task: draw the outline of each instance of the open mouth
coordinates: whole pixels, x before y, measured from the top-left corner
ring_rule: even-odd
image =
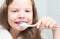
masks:
[[[14,22],[20,26],[28,25],[28,22],[24,21],[19,21],[21,22]]]
[[[19,24],[17,25],[23,29],[26,29],[30,27],[35,27],[37,25],[29,25],[28,22],[22,21],[18,22],[14,22],[17,24]]]
[[[24,26],[29,24],[25,22],[20,22],[20,26]]]

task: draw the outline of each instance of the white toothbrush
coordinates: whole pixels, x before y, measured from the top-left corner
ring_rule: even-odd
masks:
[[[37,25],[28,25],[28,24],[24,22],[20,22],[20,26],[23,27],[35,27]]]
[[[28,24],[24,22],[20,22],[20,26],[23,27],[35,27],[37,25],[28,25]],[[60,26],[54,25],[53,28],[60,28]]]

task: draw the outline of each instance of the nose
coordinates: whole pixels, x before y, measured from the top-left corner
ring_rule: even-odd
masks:
[[[20,12],[18,15],[18,18],[21,19],[25,19],[25,13],[24,12]]]

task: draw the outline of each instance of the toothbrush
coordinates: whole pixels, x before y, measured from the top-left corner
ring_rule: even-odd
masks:
[[[37,25],[28,25],[28,24],[24,22],[20,22],[20,26],[23,27],[35,27]]]
[[[20,26],[23,27],[35,27],[37,25],[28,25],[28,24],[24,22],[20,22]],[[54,25],[53,28],[60,28],[60,26]]]

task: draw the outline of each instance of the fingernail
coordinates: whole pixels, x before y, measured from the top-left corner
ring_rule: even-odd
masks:
[[[37,25],[37,30],[39,28]]]

